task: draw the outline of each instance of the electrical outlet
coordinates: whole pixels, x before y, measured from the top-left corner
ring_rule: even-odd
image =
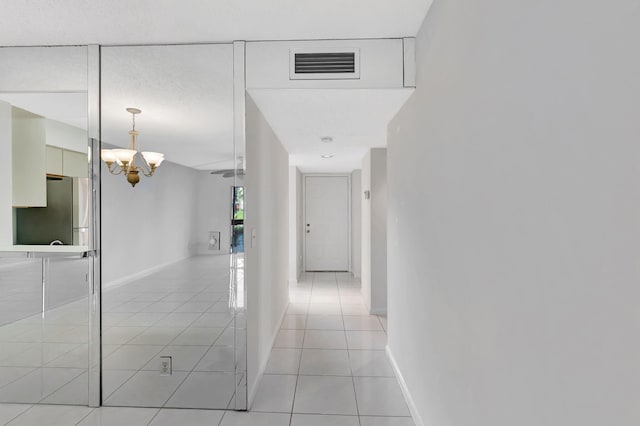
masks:
[[[172,357],[170,356],[161,356],[160,359],[160,375],[163,376],[170,376],[172,373]]]

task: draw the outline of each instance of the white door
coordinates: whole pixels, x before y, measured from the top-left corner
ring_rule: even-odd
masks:
[[[305,219],[304,226],[306,261],[306,271],[347,271],[349,267],[349,199],[350,193],[348,176],[305,176]]]

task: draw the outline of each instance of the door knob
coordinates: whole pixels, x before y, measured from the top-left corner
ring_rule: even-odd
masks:
[[[310,233],[310,230],[307,230],[306,233]]]

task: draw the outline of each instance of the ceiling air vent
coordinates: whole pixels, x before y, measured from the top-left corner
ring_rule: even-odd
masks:
[[[355,48],[342,48],[338,49],[314,49],[313,51],[296,49],[292,49],[290,53],[290,79],[322,80],[329,79],[359,79],[360,75],[359,62],[359,49]]]

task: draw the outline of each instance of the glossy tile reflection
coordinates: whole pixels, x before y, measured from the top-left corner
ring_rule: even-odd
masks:
[[[0,367],[0,402],[9,403],[88,404],[88,304],[87,300],[88,288],[86,278],[88,267],[87,259],[76,257],[58,257],[49,259],[16,257],[1,257],[0,262]]]
[[[193,257],[174,264],[151,275],[125,285],[103,291],[104,343],[109,349],[103,360],[103,379],[117,385],[103,390],[104,404],[110,406],[156,407],[226,409],[235,393],[234,309],[230,307],[229,290],[230,281],[229,257],[221,255]],[[160,357],[171,357],[171,374],[163,374]],[[118,382],[117,377],[123,377],[124,372],[131,372],[129,376]]]

